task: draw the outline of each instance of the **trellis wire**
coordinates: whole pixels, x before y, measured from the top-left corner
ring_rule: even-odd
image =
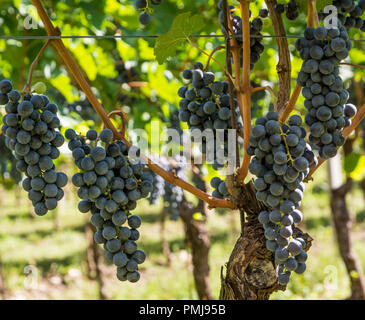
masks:
[[[160,35],[89,35],[67,36],[61,36],[63,35],[55,36],[44,36],[32,35],[34,36],[28,35],[30,36],[0,36],[0,40],[37,40],[60,39],[121,39],[126,38],[124,39],[144,38],[148,39],[149,38],[158,38]],[[251,35],[250,38],[288,38],[295,39],[302,38],[302,35],[288,35],[284,36],[266,35]],[[222,34],[218,34],[200,35],[195,34],[190,36],[190,38],[223,38],[226,36]],[[358,42],[365,42],[365,39],[350,39],[351,41]],[[235,35],[232,37],[240,37],[240,35]]]

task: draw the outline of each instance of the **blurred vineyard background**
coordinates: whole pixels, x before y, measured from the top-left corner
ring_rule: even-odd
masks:
[[[137,283],[121,283],[115,279],[115,268],[104,261],[102,250],[93,244],[88,215],[78,212],[76,191],[70,182],[65,189],[65,196],[57,209],[43,217],[35,216],[30,202],[18,183],[21,179],[15,171],[12,157],[6,151],[0,134],[0,299],[198,299],[194,282],[191,244],[185,233],[186,223],[180,219],[173,221],[167,215],[163,224],[163,207],[168,205],[161,198],[155,206],[143,199],[134,212],[142,217],[140,246],[147,254],[147,259],[141,268],[141,280]],[[121,40],[93,39],[65,39],[65,44],[84,70],[96,94],[109,112],[119,106],[128,114],[134,128],[143,128],[150,134],[150,121],[160,121],[160,130],[173,125],[178,104],[177,90],[180,85],[182,71],[196,61],[206,62],[207,58],[194,48],[185,46],[162,66],[156,63],[153,52],[154,40],[147,37]],[[351,295],[350,279],[339,251],[331,216],[331,193],[327,165],[323,165],[308,184],[303,203],[304,222],[300,227],[314,238],[313,246],[309,252],[307,273],[293,276],[286,291],[274,293],[270,299],[345,299]],[[153,12],[149,27],[141,27],[132,1],[103,0],[97,1],[80,0],[74,1],[49,0],[45,5],[55,25],[59,26],[63,35],[116,34],[144,35],[149,34],[162,34],[168,30],[177,12],[201,13],[204,26],[202,34],[220,33],[216,0],[167,0]],[[60,106],[63,131],[69,127],[85,133],[88,128],[100,128],[101,124],[84,95],[77,87],[54,49],[49,47],[43,55],[33,76],[33,82],[43,81],[47,86],[47,94]],[[360,262],[365,266],[365,159],[363,131],[360,126],[342,157],[342,176],[350,178],[353,183],[345,198],[353,223],[351,230],[354,250]],[[237,212],[208,210],[193,217],[206,225],[211,245],[209,253],[210,282],[213,298],[219,298],[221,269],[227,261],[239,234],[239,216]],[[41,40],[0,40],[0,79],[10,78],[18,90],[22,89],[31,63],[43,44]],[[45,35],[44,29],[30,0],[2,0],[0,6],[0,36]],[[276,62],[277,58],[275,39],[264,38],[265,51],[250,75],[254,86],[269,84],[277,90]],[[359,106],[364,103],[364,70],[342,67],[343,75],[353,103]],[[272,107],[270,94],[257,93],[252,96],[253,116],[260,116]],[[70,178],[76,169],[65,144],[58,165]],[[295,22],[284,20],[288,34],[300,35],[306,24],[305,15],[301,14]],[[294,47],[295,39],[288,39],[292,56],[292,88],[301,65],[299,56]],[[364,65],[365,61],[362,44],[357,41],[350,53],[352,63]],[[219,38],[196,38],[196,44],[208,52],[221,43]],[[204,178],[208,183],[215,173],[210,165],[201,169]],[[263,6],[263,1],[257,1],[250,6],[254,17]],[[24,21],[30,17],[38,29],[24,29]],[[270,22],[266,18],[264,25],[264,34],[272,34]],[[216,64],[211,63],[211,67],[222,80],[224,75]],[[224,64],[224,52],[216,52],[215,59]],[[298,101],[298,111],[304,116],[303,97]],[[186,193],[187,200],[197,205],[197,200]],[[354,31],[350,38],[360,38],[361,34]],[[355,279],[360,275],[351,272],[351,277]],[[5,110],[0,109],[1,118]]]

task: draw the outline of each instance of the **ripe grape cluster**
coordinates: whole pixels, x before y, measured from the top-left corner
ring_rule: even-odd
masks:
[[[207,143],[205,139],[201,145],[201,151],[205,154],[209,151],[214,151],[207,149],[214,146],[221,145],[224,151],[226,157],[228,153],[228,144],[226,143],[228,138],[228,129],[232,129],[231,118],[230,96],[228,93],[228,83],[224,81],[215,81],[215,75],[211,72],[203,72],[203,65],[199,62],[194,63],[194,70],[186,69],[183,73],[183,78],[189,81],[189,83],[179,88],[178,95],[182,98],[179,103],[180,110],[179,113],[179,120],[187,123],[191,132],[195,129],[202,131],[209,129],[213,130],[214,138],[214,143]],[[214,159],[213,168],[217,170],[225,165],[216,159]],[[238,100],[234,99],[234,112],[236,112],[236,119],[240,119],[237,101]],[[223,142],[216,134],[216,129],[223,129],[224,133]],[[240,120],[237,120],[237,128],[242,127]],[[215,155],[219,152],[217,149]]]
[[[56,100],[58,104],[61,108],[63,113],[73,118],[75,117],[74,113],[78,114],[83,120],[90,120],[95,123],[99,123],[100,119],[89,101],[85,96],[83,92],[79,92],[81,99],[77,101],[70,103],[66,98],[61,92],[54,88],[50,88],[49,91],[50,95]]]
[[[162,1],[163,0],[136,0],[135,2],[135,6],[137,10],[141,11],[141,13],[139,19],[140,23],[144,25],[148,25],[150,22],[150,17],[149,12],[151,12],[150,5],[151,7],[151,4],[156,6],[161,5]]]
[[[260,212],[258,219],[265,229],[266,247],[275,254],[275,260],[279,267],[278,282],[284,285],[288,283],[292,271],[299,274],[304,272],[306,267],[305,262],[307,256],[304,250],[305,244],[303,239],[293,237],[293,225],[302,222],[302,214],[299,209],[303,197],[304,187],[304,180],[307,176],[311,167],[316,165],[317,161],[310,147],[305,141],[306,132],[302,125],[302,120],[300,116],[296,115],[291,116],[286,124],[279,124],[277,112],[269,111],[266,116],[257,119],[253,128],[247,153],[253,157],[249,165],[250,172],[257,177],[254,182],[254,186],[257,191],[256,195],[257,199],[265,204],[270,210]]]
[[[92,212],[91,222],[96,228],[94,239],[96,243],[104,245],[107,260],[112,261],[117,267],[117,278],[121,281],[135,282],[139,280],[138,265],[144,262],[146,256],[144,252],[138,249],[136,242],[139,238],[140,217],[130,214],[132,210],[136,208],[137,200],[147,197],[152,190],[153,177],[144,170],[146,166],[139,160],[139,150],[134,147],[127,148],[126,144],[121,141],[114,141],[113,132],[107,128],[101,131],[99,137],[97,131],[90,129],[85,136],[79,135],[72,129],[68,129],[65,134],[69,141],[68,146],[72,153],[75,165],[81,170],[72,177],[73,184],[79,188],[77,194],[81,200],[78,206],[79,211],[83,213]],[[104,142],[105,147],[98,145],[98,141]]]
[[[22,176],[21,174],[16,168],[17,159],[16,159],[11,151],[11,150],[6,147],[5,142],[6,137],[2,132],[0,135],[0,183],[4,185],[4,182],[13,182],[17,184],[22,180]]]
[[[164,205],[164,208],[168,214],[171,220],[177,221],[179,217],[179,207],[184,198],[184,194],[183,189],[175,185],[170,184],[164,180],[161,176],[154,174],[153,190],[150,195],[149,200],[151,204],[156,204],[158,199],[162,197]],[[174,157],[174,159],[169,160],[165,158],[160,158],[158,162],[159,166],[165,170],[169,172],[174,172],[180,179],[186,180],[185,166],[185,162],[183,157]]]
[[[227,198],[229,195],[229,193],[225,182],[223,181],[218,177],[213,177],[215,178],[212,178],[210,183],[212,188],[214,189],[212,195],[213,197],[221,199]]]
[[[337,16],[339,20],[344,26],[348,31],[353,28],[359,29],[363,32],[365,32],[365,20],[361,18],[365,10],[365,0],[359,0],[356,4],[356,1],[352,0],[333,0],[333,4],[338,10],[338,14]],[[327,15],[320,11],[319,16],[320,19],[324,19]]]
[[[300,56],[304,60],[300,71],[297,78],[297,83],[303,87],[302,94],[305,99],[304,104],[308,111],[305,118],[305,122],[310,128],[309,141],[313,148],[319,150],[319,155],[324,159],[328,159],[337,155],[337,147],[341,146],[345,143],[345,138],[341,132],[343,128],[348,126],[352,123],[350,118],[354,116],[356,112],[350,105],[346,105],[349,95],[348,91],[344,88],[343,82],[339,74],[339,63],[348,56],[351,45],[346,28],[342,27],[333,29],[307,27],[304,32],[304,38],[298,39],[295,44],[298,51],[300,49]]]
[[[286,17],[290,20],[295,20],[298,18],[299,14],[298,10],[298,6],[294,0],[292,0],[285,4],[285,5],[281,3],[277,3],[274,5],[274,9],[277,14],[283,14],[285,11]]]
[[[118,57],[115,62],[115,70],[116,70],[118,74],[114,79],[113,77],[113,81],[121,85],[135,80],[137,75],[138,75],[137,71],[135,67],[127,67],[123,60],[119,57]],[[127,90],[123,90],[121,86],[120,85],[121,90],[117,93],[117,100],[123,105],[133,106],[137,100],[136,97],[125,92]]]
[[[264,46],[262,43],[263,38],[261,32],[263,25],[263,20],[259,17],[255,17],[250,23],[250,69],[253,69],[254,65],[259,61],[260,57],[264,50]],[[229,6],[231,13],[230,18],[233,31],[233,34],[237,40],[238,43],[241,47],[243,43],[242,34],[242,19],[240,16],[234,15],[233,6]],[[224,25],[222,6],[222,1],[220,1],[218,6],[221,11],[219,13],[219,21],[222,26],[222,31],[225,35],[226,32],[223,25]],[[267,9],[263,9],[259,12],[261,17],[265,17]],[[243,61],[243,54],[242,51],[240,56],[241,62],[241,66]]]
[[[59,200],[63,199],[64,193],[62,189],[67,183],[67,177],[64,173],[55,171],[55,166],[53,161],[59,157],[60,153],[58,148],[62,146],[64,142],[64,137],[58,130],[60,127],[60,121],[57,116],[58,108],[56,104],[50,102],[47,96],[43,95],[35,95],[25,94],[22,102],[20,92],[13,89],[12,83],[8,80],[2,80],[0,83],[0,104],[6,104],[5,108],[6,114],[3,119],[4,124],[1,131],[5,133],[5,144],[10,150],[14,151],[14,155],[17,160],[16,167],[19,172],[23,172],[26,176],[22,183],[23,189],[28,192],[28,196],[34,206],[34,210],[37,215],[41,216],[45,215],[48,211],[56,208]]]

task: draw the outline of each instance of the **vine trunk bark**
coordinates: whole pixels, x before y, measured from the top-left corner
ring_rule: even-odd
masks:
[[[88,242],[87,255],[88,275],[89,279],[96,280],[98,285],[98,291],[99,299],[105,300],[109,298],[108,297],[104,275],[103,267],[104,263],[104,259],[102,253],[101,255],[100,249],[93,239],[94,232],[93,227],[89,221],[85,227],[85,234]]]
[[[194,219],[194,213],[199,212],[204,212],[203,206],[205,205],[203,201],[199,201],[198,208],[184,199],[180,206],[180,215],[184,225],[187,246],[191,248],[192,254],[193,273],[195,285],[200,300],[212,300],[213,298],[210,284],[209,275],[210,270],[209,263],[210,238],[206,224],[206,218],[199,220]]]
[[[282,286],[277,283],[277,273],[273,255],[265,246],[265,242],[264,231],[257,218],[260,211],[268,209],[256,199],[255,192],[252,182],[241,186],[236,186],[234,176],[229,176],[226,181],[229,190],[233,201],[237,205],[241,219],[241,234],[237,241],[226,266],[226,272],[224,276],[223,268],[222,266],[220,299],[227,300],[267,300],[274,291],[280,290],[284,290],[286,286]],[[299,228],[294,228],[294,233],[295,237],[302,237],[306,242],[306,252],[310,247],[313,239],[307,234],[302,232]]]
[[[352,188],[353,183],[351,178],[347,178],[345,183],[343,183],[342,172],[342,162],[339,154],[334,158],[330,159],[328,163],[329,178],[331,190],[330,206],[331,208],[331,215],[334,227],[340,254],[344,262],[351,284],[351,295],[348,299],[357,300],[365,300],[365,286],[364,277],[360,261],[357,256],[353,248],[352,240],[351,236],[352,222],[351,216],[346,203],[346,197]],[[351,139],[346,142],[344,149],[345,155],[352,153],[352,143]]]
[[[179,207],[179,213],[184,225],[187,246],[191,248],[192,254],[193,273],[195,285],[200,300],[213,300],[213,295],[211,289],[209,276],[210,270],[209,263],[210,237],[206,223],[206,203],[200,199],[197,206],[188,201],[184,198]],[[200,168],[196,166],[193,169],[193,180],[197,186],[205,192],[206,192],[205,182],[201,174]],[[196,212],[201,213],[201,219],[197,219],[194,215]]]
[[[331,190],[331,211],[340,253],[346,267],[351,283],[351,295],[349,299],[356,300],[365,300],[365,284],[361,264],[353,248],[351,234],[352,223],[349,211],[346,202],[346,196],[352,187],[352,181],[349,177],[345,184],[338,188]]]
[[[163,253],[166,258],[166,265],[169,266],[171,265],[171,250],[170,250],[168,242],[165,235],[166,219],[166,210],[164,207],[161,212],[160,229],[160,239]]]
[[[278,54],[278,58],[279,60],[276,67],[279,78],[280,89],[278,92],[278,99],[277,103],[278,109],[277,111],[280,113],[284,110],[288,101],[289,101],[291,89],[291,63],[289,47],[283,22],[281,15],[276,13],[274,9],[275,5],[278,2],[275,0],[265,0],[270,15],[275,36],[279,36],[276,39]]]

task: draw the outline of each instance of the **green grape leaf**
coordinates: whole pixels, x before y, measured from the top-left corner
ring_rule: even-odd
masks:
[[[344,168],[346,172],[348,174],[353,172],[356,168],[359,162],[361,155],[353,152],[345,157],[344,162]]]
[[[194,33],[200,31],[204,24],[202,23],[200,15],[190,16],[190,12],[186,12],[178,15],[174,20],[170,29],[168,32],[158,37],[155,44],[154,51],[155,56],[159,64],[162,64],[168,57],[173,56],[178,46],[189,40],[189,36]]]
[[[365,174],[365,156],[355,153],[354,153],[346,157],[345,158],[345,168],[346,172],[350,172],[349,175],[353,180],[358,181],[362,180],[364,178]],[[346,160],[347,158],[347,166],[346,164]]]
[[[296,0],[295,3],[296,3],[298,7],[298,11],[301,12],[305,12],[303,13],[307,14],[308,6],[308,0]],[[320,1],[322,0],[318,0]]]
[[[332,5],[332,0],[316,0],[316,6],[317,12],[323,11],[324,8],[328,5]]]
[[[361,50],[357,48],[352,48],[350,51],[350,55],[351,61],[352,63],[361,65],[365,65],[365,59],[363,50]]]

